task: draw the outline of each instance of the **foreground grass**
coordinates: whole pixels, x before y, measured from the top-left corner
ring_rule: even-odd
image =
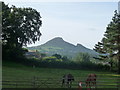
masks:
[[[56,79],[58,81],[53,82],[50,83],[58,83],[60,86],[61,82],[61,79],[64,74],[66,74],[71,73],[75,78],[75,82],[73,82],[74,87],[76,88],[77,86],[78,81],[83,81],[84,86],[83,84],[84,87],[85,85],[84,83],[88,75],[88,74],[93,73],[97,74],[97,81],[99,81],[98,84],[101,85],[106,85],[113,86],[118,84],[116,83],[118,79],[116,78],[120,77],[120,76],[114,73],[102,71],[98,71],[84,70],[77,70],[63,69],[47,68],[37,68],[37,67],[35,68],[22,65],[17,63],[10,62],[6,62],[4,63],[3,64],[2,71],[3,81],[6,80],[16,81],[17,80],[32,79],[35,77],[39,77],[39,78],[48,80],[48,78],[53,78],[50,80],[52,81],[52,79]],[[3,86],[6,87],[12,87],[10,86]],[[101,86],[104,87],[106,86]]]

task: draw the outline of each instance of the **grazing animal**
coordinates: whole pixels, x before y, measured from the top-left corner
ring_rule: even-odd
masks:
[[[86,80],[86,87],[96,87],[96,81],[97,75],[95,74],[89,74]]]
[[[72,74],[67,74],[63,76],[62,81],[62,87],[64,86],[68,86],[66,87],[71,88],[72,82],[73,80],[74,82],[74,78]]]

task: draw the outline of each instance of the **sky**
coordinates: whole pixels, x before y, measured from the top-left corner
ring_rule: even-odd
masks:
[[[107,25],[109,24],[112,19],[115,10],[118,10],[118,2],[76,2],[35,2],[21,2],[23,1],[15,2],[16,1],[11,2],[9,0],[4,3],[11,5],[15,5],[17,7],[30,7],[35,9],[39,12],[40,12],[42,23],[42,27],[40,27],[40,32],[41,30],[42,36],[40,37],[40,41],[39,41],[34,44],[28,45],[29,46],[35,46],[40,45],[56,37],[62,37],[63,39],[64,40],[75,45],[77,45],[77,43],[81,44],[86,47],[92,49],[93,49],[96,43],[102,39],[104,34],[106,30]]]

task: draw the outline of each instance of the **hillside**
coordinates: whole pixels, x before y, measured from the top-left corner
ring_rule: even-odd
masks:
[[[93,56],[98,54],[96,52],[92,50],[87,48],[80,44],[74,45],[70,43],[65,41],[61,38],[59,37],[57,37],[49,41],[44,44],[38,46],[32,47],[28,47],[29,50],[37,50],[42,53],[47,53],[48,55],[52,55],[57,53],[58,54],[65,55],[70,57],[74,57],[77,53],[81,52],[84,53],[88,53]]]

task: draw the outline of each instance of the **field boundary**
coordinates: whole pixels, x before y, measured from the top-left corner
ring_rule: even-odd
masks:
[[[11,80],[13,79],[10,77],[5,79],[3,78],[4,79],[0,82],[2,82],[2,87],[5,88],[64,88],[62,87],[61,86],[62,80],[61,78],[57,78],[49,77],[51,78],[46,77],[42,78],[44,77],[39,77],[23,78],[21,79],[19,78],[15,80]],[[120,78],[98,78],[96,82],[96,88],[120,88]],[[73,80],[72,87],[73,88],[77,88],[78,86],[78,82],[81,81],[82,83],[82,87],[85,88],[86,88],[85,81],[84,79],[87,77],[78,77],[74,79],[76,80],[74,82]],[[68,87],[63,87],[66,88]]]

